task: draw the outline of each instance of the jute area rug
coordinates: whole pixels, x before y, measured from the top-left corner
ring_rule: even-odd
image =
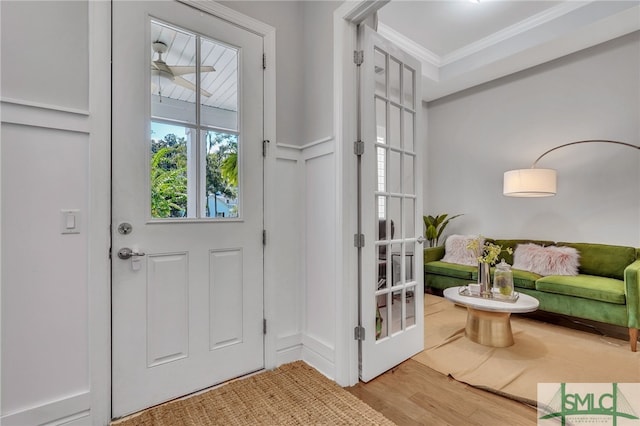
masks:
[[[167,403],[144,411],[139,414],[111,423],[120,426],[256,425],[390,425],[394,424],[369,406],[303,362],[298,361],[273,370],[237,380],[203,393]]]
[[[515,342],[513,346],[505,348],[492,348],[472,342],[463,335],[467,314],[466,309],[456,305],[441,297],[425,294],[425,350],[412,358],[417,361],[459,381],[503,395],[532,405],[536,405],[537,383],[640,383],[640,352],[630,352],[629,342],[520,317],[516,314],[511,314],[511,324]]]

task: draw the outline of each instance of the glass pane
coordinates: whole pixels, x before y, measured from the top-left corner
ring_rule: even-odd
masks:
[[[415,292],[416,286],[411,286],[406,289],[406,327],[412,326],[416,324],[416,307],[415,305],[416,301]]]
[[[403,127],[404,131],[403,136],[403,147],[405,151],[414,152],[414,113],[403,110]]]
[[[378,220],[378,226],[376,230],[377,237],[376,241],[385,241],[389,240],[393,238],[395,233],[395,224],[392,224],[387,220],[383,218]]]
[[[391,331],[392,335],[402,330],[402,313],[403,309],[402,296],[402,291],[393,292],[392,301],[392,310]]]
[[[387,103],[379,98],[376,98],[375,104],[376,116],[376,142],[382,144],[386,144],[386,126],[386,107]]]
[[[374,55],[374,62],[375,84],[375,94],[386,97],[386,54],[379,50],[375,48]]]
[[[150,167],[151,215],[154,218],[167,218],[186,217],[190,214],[195,214],[195,208],[188,208],[187,201],[188,187],[196,183],[189,171],[193,169],[194,164],[189,160],[195,132],[191,129],[185,127],[151,122]]]
[[[401,166],[400,160],[401,154],[398,152],[390,151],[390,155],[388,167],[388,175],[387,179],[388,187],[388,191],[391,193],[401,193],[401,184],[400,179],[401,175],[400,164]]]
[[[378,211],[378,219],[384,219],[386,216],[386,197],[382,196],[378,196],[376,199],[377,203],[376,207]]]
[[[401,90],[400,86],[401,66],[399,62],[392,58],[390,58],[389,65],[389,91],[388,95],[389,99],[395,102],[400,103],[401,101],[400,96]]]
[[[396,286],[402,284],[401,256],[401,243],[392,244],[390,248],[391,252],[391,280],[392,286]]]
[[[169,119],[186,123],[196,123],[195,93],[196,39],[194,34],[151,20],[151,65],[150,69],[151,77],[151,115],[156,118]]]
[[[405,283],[410,283],[415,281],[414,266],[414,257],[415,249],[414,247],[415,243],[407,243],[405,247]]]
[[[400,203],[401,199],[398,197],[388,197],[388,203],[387,220],[390,226],[390,239],[397,239],[401,238],[400,228],[401,224],[401,218]]]
[[[201,124],[221,129],[238,130],[238,50],[227,46],[215,41],[202,38],[201,43],[201,87],[200,91],[201,113]],[[183,77],[190,81],[195,79],[195,74],[188,74]]]
[[[376,310],[376,340],[383,339],[389,335],[388,324],[390,301],[390,293],[387,293],[376,296],[377,309]]]
[[[386,167],[387,159],[386,161],[387,153],[387,149],[381,147],[377,147],[377,191],[382,192],[386,192]]]
[[[414,97],[413,93],[414,89],[414,71],[406,66],[404,67],[403,82],[403,87],[404,97],[403,104],[410,109],[414,110]]]
[[[403,194],[415,195],[415,185],[414,166],[415,156],[408,154],[403,154],[404,162],[403,177],[404,175],[403,188]]]
[[[387,273],[388,270],[387,265],[387,257],[388,245],[381,245],[377,247],[378,256],[377,263],[377,286],[376,290],[386,289],[388,280]]]
[[[404,201],[404,220],[403,222],[404,238],[413,238],[418,236],[415,229],[415,200],[407,197]]]
[[[400,137],[400,108],[393,105],[389,105],[389,136],[390,144],[396,147],[400,147],[401,138]]]
[[[206,143],[205,170],[204,217],[217,218],[237,218],[239,214],[238,208],[239,180],[238,135],[211,131],[203,131],[203,139]]]

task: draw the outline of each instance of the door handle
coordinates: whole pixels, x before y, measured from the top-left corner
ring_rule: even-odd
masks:
[[[129,259],[132,257],[139,256],[145,256],[145,253],[136,251],[135,252],[131,249],[126,247],[120,249],[117,254],[119,258],[124,260]]]
[[[419,236],[416,241],[418,242],[416,243],[423,244],[426,240],[427,239],[423,236]]]

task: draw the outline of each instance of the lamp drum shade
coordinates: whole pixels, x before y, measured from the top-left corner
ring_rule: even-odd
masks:
[[[503,188],[503,194],[506,196],[521,197],[539,197],[552,196],[556,194],[556,170],[550,169],[529,168],[525,169],[511,170],[504,173]]]

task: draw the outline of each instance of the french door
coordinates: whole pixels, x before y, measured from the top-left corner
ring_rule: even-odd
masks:
[[[360,68],[361,137],[365,145],[361,160],[361,227],[366,243],[363,249],[361,280],[361,324],[365,330],[365,339],[361,342],[360,363],[360,379],[368,381],[422,350],[424,346],[422,226],[422,207],[421,170],[418,162],[421,146],[419,118],[421,105],[421,76],[420,63],[366,26],[359,27],[359,46],[363,53],[363,61]]]
[[[173,1],[113,1],[112,222],[112,415],[119,417],[259,369],[264,368],[263,315],[263,159],[261,150],[263,137],[263,38],[190,6]]]

